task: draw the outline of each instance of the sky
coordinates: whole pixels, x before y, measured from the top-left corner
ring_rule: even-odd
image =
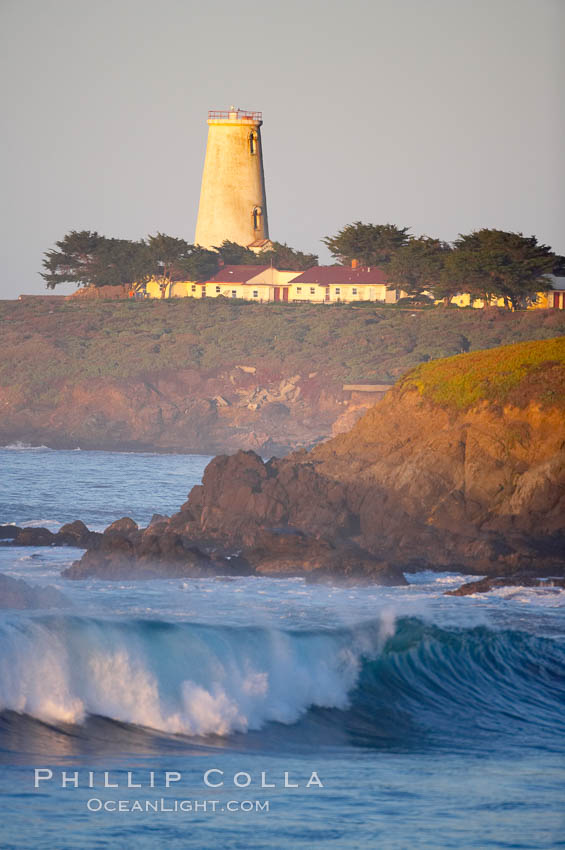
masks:
[[[391,223],[452,242],[458,234],[485,227],[523,232],[565,255],[565,0],[252,0],[0,0],[0,87],[2,92],[0,298],[47,291],[40,276],[42,255],[70,230],[92,229],[108,236],[136,239],[160,231],[193,241],[206,142],[208,110],[236,106],[263,112],[263,146],[270,237],[332,261],[321,240],[351,222]]]

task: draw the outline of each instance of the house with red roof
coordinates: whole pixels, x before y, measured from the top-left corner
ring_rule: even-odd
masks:
[[[554,309],[565,310],[565,276],[547,275],[549,280],[550,288],[546,291],[537,293],[536,301],[529,308]]]
[[[203,284],[197,284],[201,289],[201,297],[215,297],[222,296],[262,302],[267,301],[321,303],[368,301],[379,301],[385,303],[395,303],[404,293],[391,285],[382,269],[375,267],[314,266],[301,273],[285,270],[277,270],[271,266],[243,265],[229,265],[224,267],[213,277]]]
[[[262,302],[269,301],[288,301],[289,288],[288,284],[296,275],[296,271],[279,270],[269,265],[226,265],[218,273],[203,284],[199,284],[202,288],[202,297],[215,297],[222,296]]]
[[[376,267],[314,266],[301,273],[291,270],[279,270],[270,265],[225,265],[212,277],[204,282],[177,280],[165,286],[162,281],[153,280],[144,285],[144,294],[148,297],[164,298],[173,297],[215,298],[219,296],[260,302],[331,303],[341,302],[374,301],[385,303],[393,303],[406,294],[389,283],[383,270]]]
[[[350,267],[342,266],[314,266],[294,278],[290,283],[289,300],[298,302],[303,301],[325,303],[365,301],[378,301],[386,303],[395,303],[404,293],[394,287],[388,280],[383,270],[377,267],[361,267],[354,264]]]

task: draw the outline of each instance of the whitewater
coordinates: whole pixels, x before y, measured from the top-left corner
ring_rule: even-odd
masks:
[[[59,575],[81,552],[73,549],[0,547],[0,572],[35,585],[53,585],[68,597],[69,607],[58,610],[0,610],[0,789],[12,813],[0,826],[0,847],[242,847],[422,848],[563,847],[563,799],[565,787],[565,591],[553,588],[511,588],[473,597],[446,597],[443,593],[465,579],[455,574],[426,572],[408,575],[408,588],[312,586],[303,580],[248,577],[138,582],[66,581]],[[210,459],[197,456],[55,451],[18,445],[0,450],[0,522],[57,527],[78,517],[98,531],[122,515],[146,524],[154,512],[169,514],[178,508]],[[174,808],[178,788],[158,789],[171,806],[154,810],[150,788],[135,793],[151,804],[142,813],[88,810],[93,791],[52,783],[33,789],[33,770],[112,772],[122,786],[127,773],[177,771],[183,778],[183,793],[198,801],[210,792],[201,779],[210,767],[231,778],[239,773],[255,778],[266,772],[275,787],[217,788],[218,811]],[[255,801],[269,799],[270,810],[228,811],[227,801]],[[305,789],[305,778],[317,770],[324,787]],[[101,801],[119,792],[96,791]],[[285,772],[298,787],[284,788]]]

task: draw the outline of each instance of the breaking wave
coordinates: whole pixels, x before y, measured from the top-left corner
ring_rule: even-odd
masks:
[[[558,640],[534,636],[525,632],[476,628],[443,629],[414,618],[382,619],[351,629],[296,631],[250,627],[228,627],[140,620],[122,622],[65,615],[50,615],[23,620],[9,617],[0,625],[0,709],[11,716],[28,715],[51,725],[86,724],[92,715],[173,735],[193,736],[262,734],[276,723],[279,731],[287,726],[313,740],[322,727],[335,742],[337,733],[355,745],[376,746],[385,741],[468,740],[497,735],[527,740],[530,735],[552,747],[564,741],[565,647]]]
[[[0,446],[0,449],[6,450],[17,451],[25,450],[28,451],[53,451],[52,449],[44,445],[40,445],[38,446],[25,443],[20,441],[13,442],[15,443]]]

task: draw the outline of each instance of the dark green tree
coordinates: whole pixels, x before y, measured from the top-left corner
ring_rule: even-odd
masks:
[[[41,273],[41,277],[46,281],[47,288],[54,289],[57,284],[70,282],[82,286],[91,284],[93,258],[96,250],[106,238],[96,233],[98,232],[84,231],[72,231],[61,240],[55,243],[56,249],[45,252],[42,264],[45,271]]]
[[[495,229],[482,229],[459,237],[454,244],[454,249],[446,264],[445,275],[460,292],[469,292],[473,298],[482,298],[486,307],[494,298],[503,298],[507,307],[515,309],[525,306],[535,298],[536,292],[547,290],[551,284],[547,276],[558,266],[559,259],[548,246],[538,243],[535,236],[527,237],[520,233],[508,232]]]
[[[222,245],[216,248],[219,253],[224,265],[268,265],[272,263],[274,268],[301,271],[316,265],[318,259],[317,255],[304,253],[289,246],[285,243],[273,242],[271,248],[257,252],[226,239]]]
[[[106,285],[132,284],[147,279],[154,271],[154,264],[147,245],[143,240],[134,241],[104,237],[95,232],[85,231],[72,231],[56,244],[58,250],[47,251],[43,263],[45,271],[42,275],[48,288],[53,288],[60,283],[70,282],[82,286],[90,285],[98,287]]]
[[[161,288],[163,295],[168,286],[170,291],[170,285],[173,279],[175,269],[181,261],[187,259],[191,246],[183,239],[169,236],[163,233],[159,232],[155,235],[149,235],[146,240],[155,268],[155,275],[161,279]]]
[[[176,277],[182,277],[194,281],[204,281],[215,275],[219,269],[220,261],[220,255],[215,251],[206,249],[195,245],[190,245],[185,257],[181,258],[174,266],[173,271]]]
[[[323,238],[322,242],[328,246],[333,257],[340,263],[344,265],[350,264],[352,260],[356,260],[364,266],[386,266],[391,260],[395,252],[408,243],[409,238],[409,227],[399,228],[392,224],[381,225],[365,224],[358,221],[343,227],[336,236]]]
[[[444,265],[438,281],[434,284],[433,291],[435,298],[443,301],[444,306],[449,306],[454,296],[462,292],[461,284],[459,281],[459,275],[453,271],[456,263],[453,259],[453,251],[446,256]]]
[[[91,265],[91,285],[98,287],[108,285],[130,285],[144,282],[152,276],[155,270],[154,261],[147,245],[143,240],[137,241],[109,238],[104,238],[94,252]]]
[[[224,265],[238,265],[259,264],[258,259],[258,255],[250,249],[229,240],[224,240],[223,244],[215,248],[222,260]]]
[[[393,254],[387,268],[387,277],[392,283],[397,284],[410,295],[416,295],[425,290],[435,290],[441,278],[446,260],[451,251],[450,245],[438,239],[422,236],[410,240]]]
[[[267,264],[272,262],[273,266],[278,269],[301,271],[305,270],[317,264],[318,260],[318,256],[313,254],[308,254],[292,248],[285,243],[274,242],[272,248],[261,252],[257,255],[261,264]]]

